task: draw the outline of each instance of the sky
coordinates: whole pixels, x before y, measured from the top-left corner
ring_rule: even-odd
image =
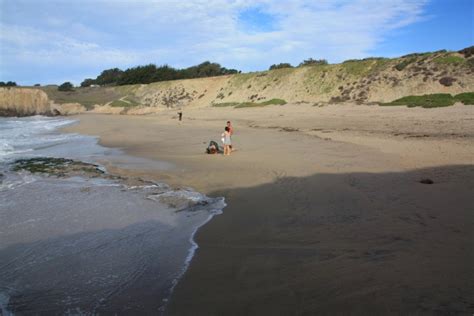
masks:
[[[184,68],[206,61],[216,62],[227,68],[234,68],[245,72],[266,70],[272,64],[286,62],[296,65],[308,58],[323,59],[336,63],[349,59],[372,57],[395,57],[410,53],[432,51],[443,49],[457,50],[474,45],[474,0],[182,0],[0,0],[0,81],[15,81],[18,85],[57,84],[69,81],[77,85],[86,78],[95,78],[103,70],[117,67],[124,70],[139,65],[153,64]]]

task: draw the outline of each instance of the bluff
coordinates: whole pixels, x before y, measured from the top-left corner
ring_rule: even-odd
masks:
[[[39,89],[27,88],[10,87],[6,88],[0,88],[0,116],[18,116],[45,115],[49,116],[54,115],[63,115],[80,113],[85,111],[85,107],[78,103],[69,103],[57,104],[48,97],[47,93]]]
[[[228,104],[264,102],[273,99],[282,99],[289,103],[307,103],[311,104],[352,102],[361,104],[389,102],[405,96],[438,93],[448,93],[453,95],[465,92],[474,92],[474,46],[457,52],[443,51],[411,54],[397,58],[369,58],[358,60],[350,60],[337,64],[318,64],[305,66],[206,78],[169,81],[123,86],[94,87],[78,88],[71,92],[61,92],[55,87],[39,87],[36,95],[41,95],[43,101],[45,93],[59,112],[64,111],[64,104],[78,103],[89,111],[101,113],[138,114],[156,113],[165,109],[192,107],[221,106]],[[0,108],[4,107],[4,94],[0,93]],[[29,103],[22,101],[23,106],[28,109]]]
[[[40,90],[34,89],[12,88],[0,88],[0,116],[24,116],[40,114],[51,114],[51,102],[48,97],[47,94]]]

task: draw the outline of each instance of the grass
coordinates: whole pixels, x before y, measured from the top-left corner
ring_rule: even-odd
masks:
[[[239,104],[238,102],[226,102],[222,103],[213,103],[212,106],[215,107],[228,107],[235,106]]]
[[[57,86],[46,86],[38,88],[42,90],[48,95],[48,97],[56,103],[60,104],[69,103],[78,103],[82,105],[88,109],[92,109],[95,104],[104,104],[113,101],[127,95],[124,92],[120,91],[114,87],[103,87],[93,88],[89,87],[85,88],[77,88],[73,91],[69,92],[65,92],[57,91]]]
[[[401,71],[409,65],[417,60],[417,58],[416,57],[412,57],[410,58],[406,58],[396,65],[395,64],[395,69],[399,71]]]
[[[244,108],[259,107],[263,107],[269,104],[258,103],[254,102],[242,102],[244,103],[240,103],[234,107],[237,108]]]
[[[282,99],[274,98],[275,99],[271,99],[267,101],[260,103],[263,105],[284,105],[288,103],[286,101]]]
[[[256,76],[254,73],[240,73],[242,74],[237,74],[232,76],[229,82],[229,85],[239,88],[242,88],[247,82],[248,81],[252,79]]]
[[[439,64],[454,65],[462,64],[466,62],[465,61],[464,58],[458,56],[452,55],[448,55],[446,56],[442,56],[436,57],[433,61]]]
[[[272,99],[262,102],[259,103],[255,102],[231,102],[219,103],[215,103],[211,106],[216,107],[228,107],[241,108],[262,107],[269,105],[283,105],[288,103],[284,100],[282,99],[278,99],[274,98],[276,99]]]
[[[110,103],[110,106],[115,107],[133,107],[138,105],[138,102],[126,98],[122,98],[122,99],[115,100]]]
[[[457,101],[461,102],[466,105],[474,105],[474,92],[468,92],[466,93],[462,93],[455,96],[454,97]]]
[[[348,73],[353,75],[358,76],[364,75],[370,72],[371,66],[373,62],[369,60],[363,60],[359,61],[347,61],[341,64],[343,69]]]
[[[397,106],[420,107],[427,108],[444,107],[453,105],[457,101],[461,102],[466,105],[474,105],[474,92],[470,92],[468,93],[462,93],[455,96],[454,97],[450,94],[430,94],[418,96],[406,96],[388,103],[381,103],[380,106]]]
[[[356,76],[363,76],[378,72],[384,69],[391,59],[383,58],[367,58],[360,60],[350,60],[344,61],[341,65],[342,69],[347,73]]]

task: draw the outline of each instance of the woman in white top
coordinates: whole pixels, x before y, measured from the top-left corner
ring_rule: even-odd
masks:
[[[230,155],[231,151],[231,150],[230,146],[232,145],[231,140],[230,128],[226,126],[225,129],[224,134],[223,132],[222,137],[224,148],[224,155]]]

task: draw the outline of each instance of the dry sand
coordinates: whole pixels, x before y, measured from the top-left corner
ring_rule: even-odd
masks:
[[[200,246],[189,269],[175,290],[168,311],[172,315],[231,315],[400,314],[473,313],[474,306],[474,107],[458,105],[448,108],[432,109],[346,105],[319,107],[301,104],[248,109],[216,108],[185,109],[183,124],[178,124],[175,111],[167,111],[151,116],[79,115],[80,124],[69,127],[69,131],[99,136],[102,145],[122,148],[131,155],[172,162],[176,166],[171,170],[125,170],[109,165],[111,172],[137,175],[179,186],[188,186],[212,196],[224,196],[228,205],[222,214],[200,229],[195,239]],[[233,139],[236,150],[231,156],[207,155],[203,153],[210,140],[219,140],[226,120],[232,120],[236,132]],[[435,184],[420,184],[420,179],[431,178]]]

